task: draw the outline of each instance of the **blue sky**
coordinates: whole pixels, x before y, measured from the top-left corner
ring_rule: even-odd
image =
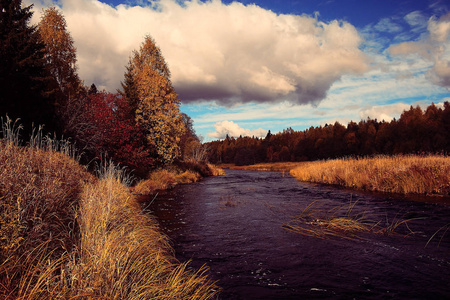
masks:
[[[118,0],[23,0],[24,4],[35,4],[34,22],[38,22],[42,8],[57,4],[65,17],[77,49],[79,75],[88,86],[93,82],[98,86],[112,92],[119,88],[130,53],[138,48],[146,35],[151,35],[160,47],[172,73],[172,81],[182,101],[181,110],[193,118],[196,131],[208,141],[230,135],[265,136],[268,129],[275,133],[291,126],[295,131],[338,121],[344,124],[369,117],[387,121],[397,117],[411,105],[427,106],[433,102],[437,104],[450,100],[450,5],[448,1],[430,0],[415,1],[367,0],[232,1]]]

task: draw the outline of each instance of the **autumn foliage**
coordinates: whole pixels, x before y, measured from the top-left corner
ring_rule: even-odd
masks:
[[[147,170],[151,168],[153,164],[150,148],[147,145],[143,129],[131,119],[126,117],[129,109],[128,104],[120,95],[102,92],[89,95],[85,105],[85,113],[91,126],[87,130],[86,134],[92,136],[99,135],[92,154],[98,159],[102,159],[102,155],[120,164],[136,170]]]
[[[21,0],[13,1],[1,1],[2,21],[0,25],[0,52],[5,61],[0,66],[0,83],[3,87],[0,96],[0,114],[3,118],[7,115],[14,119],[20,118],[25,128],[22,140],[28,140],[34,123],[71,140],[83,155],[82,162],[86,164],[106,159],[127,167],[141,177],[145,177],[149,171],[161,166],[169,165],[185,156],[186,148],[189,157],[206,157],[197,155],[195,150],[201,148],[192,126],[186,123],[190,118],[182,115],[179,109],[180,101],[171,83],[169,69],[159,48],[150,36],[146,37],[140,47],[130,58],[122,85],[123,90],[115,94],[101,91],[93,84],[88,89],[78,77],[76,51],[64,17],[58,8],[52,7],[44,10],[38,26],[28,26],[32,14],[31,7],[21,8]]]
[[[392,155],[413,153],[417,154],[426,153],[450,153],[450,102],[444,102],[442,109],[433,104],[428,106],[424,112],[419,106],[413,107],[403,112],[399,119],[388,122],[370,119],[362,120],[358,123],[351,122],[345,126],[337,122],[330,125],[309,128],[303,131],[294,131],[292,127],[273,135],[269,132],[265,139],[245,137],[235,138],[227,138],[222,141],[213,141],[206,145],[210,149],[209,160],[214,163],[233,163],[237,165],[246,165],[264,162],[306,161],[353,156],[370,156],[378,154]]]
[[[183,123],[179,109],[180,101],[174,89],[170,80],[170,73],[159,48],[151,37],[146,37],[141,46],[139,51],[135,51],[133,56],[130,60],[123,85],[124,91],[123,95],[130,105],[130,111],[136,122],[145,132],[148,144],[151,145],[156,153],[156,159],[162,164],[172,163],[173,161],[181,156],[179,141],[186,129]]]

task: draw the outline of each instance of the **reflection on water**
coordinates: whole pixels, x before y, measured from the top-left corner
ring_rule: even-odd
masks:
[[[195,269],[206,263],[210,268],[211,277],[223,288],[220,299],[305,299],[318,298],[365,299],[442,299],[450,297],[450,232],[439,231],[425,248],[427,242],[433,234],[450,223],[450,206],[388,198],[378,195],[370,195],[318,185],[301,183],[290,177],[283,177],[281,173],[227,170],[227,176],[208,178],[196,184],[178,186],[173,190],[160,194],[150,207],[159,220],[163,229],[172,240],[177,258],[181,261],[191,260]],[[327,210],[343,207],[351,202],[356,204],[352,211],[376,222],[387,225],[395,221],[412,218],[407,224],[414,233],[406,236],[410,232],[406,226],[400,226],[394,235],[366,233],[356,240],[338,238],[320,239],[299,234],[283,229],[282,225],[301,212],[314,200]]]

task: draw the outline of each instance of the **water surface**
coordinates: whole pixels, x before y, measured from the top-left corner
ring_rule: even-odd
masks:
[[[163,229],[172,240],[177,259],[183,262],[190,260],[192,268],[198,268],[204,264],[209,265],[211,278],[218,281],[223,290],[219,299],[450,299],[450,230],[443,236],[444,230],[439,231],[425,248],[431,236],[444,226],[450,223],[450,206],[367,194],[320,185],[302,183],[289,176],[283,177],[282,173],[228,170],[226,176],[208,178],[196,184],[182,185],[161,194],[152,202],[150,209],[158,218]],[[356,203],[351,212],[384,226],[407,219],[413,219],[407,223],[409,228],[403,225],[398,227],[395,234],[386,235],[369,232],[361,235],[359,239],[353,240],[336,237],[324,239],[303,235],[286,230],[282,226],[313,202],[315,206],[341,214],[347,214],[350,203]]]

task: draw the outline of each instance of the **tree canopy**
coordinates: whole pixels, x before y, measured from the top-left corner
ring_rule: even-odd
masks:
[[[53,76],[58,86],[59,92],[66,98],[75,96],[79,89],[81,84],[76,71],[77,70],[76,63],[76,49],[72,38],[70,34],[67,30],[67,24],[62,14],[54,7],[50,7],[44,11],[38,26],[38,30],[41,38],[45,46],[45,57],[49,71]]]
[[[54,98],[51,92],[51,77],[46,66],[44,45],[35,26],[30,26],[29,22],[32,16],[31,6],[21,8],[22,0],[0,0],[0,56],[2,60],[0,67],[0,114],[4,117],[7,113],[11,119],[20,118],[26,130],[30,130],[32,123],[39,124],[45,124],[50,131],[54,128]]]
[[[133,55],[130,60],[125,75],[125,82],[121,84],[124,90],[123,95],[127,100],[137,123],[144,128],[147,137],[148,143],[155,152],[158,161],[163,164],[170,163],[181,155],[179,143],[185,129],[179,110],[180,101],[174,89],[170,80],[170,73],[159,48],[151,37],[147,36],[138,51],[134,51]]]
[[[379,154],[438,153],[450,153],[450,102],[445,102],[442,109],[431,103],[424,112],[419,106],[410,108],[402,113],[399,119],[388,122],[370,119],[362,120],[358,123],[352,121],[345,126],[338,122],[328,125],[316,127],[311,127],[303,131],[294,131],[291,127],[276,134],[267,134],[266,139],[260,139],[247,137],[233,138],[227,138],[221,141],[214,141],[206,144],[209,149],[209,160],[214,163],[234,163],[238,165],[243,165],[263,162],[298,161],[337,158],[348,156],[367,156]]]

